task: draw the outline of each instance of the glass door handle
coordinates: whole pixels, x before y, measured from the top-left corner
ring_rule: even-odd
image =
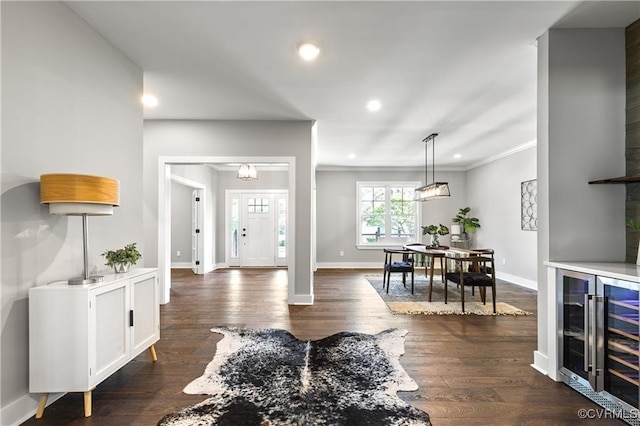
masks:
[[[584,294],[584,301],[583,310],[584,314],[583,319],[584,321],[583,326],[584,340],[583,345],[583,349],[584,371],[588,373],[591,371],[592,364],[591,361],[591,346],[589,343],[589,341],[592,336],[590,331],[592,311],[591,310],[591,303],[592,296],[589,294]]]

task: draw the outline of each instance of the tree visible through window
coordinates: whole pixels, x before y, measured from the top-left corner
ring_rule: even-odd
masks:
[[[418,226],[417,204],[414,200],[414,192],[419,183],[407,182],[396,182],[380,183],[358,182],[359,224],[358,228],[359,232],[358,245],[395,244],[402,245],[417,238],[416,230]]]

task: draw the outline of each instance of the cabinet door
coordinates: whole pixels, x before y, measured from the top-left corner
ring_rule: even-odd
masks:
[[[136,356],[145,350],[159,339],[159,306],[157,294],[157,281],[156,274],[149,274],[131,279],[131,292],[133,316],[132,337],[132,357]]]
[[[91,383],[97,384],[113,373],[127,362],[130,356],[129,333],[129,302],[127,280],[124,280],[97,290],[92,294],[93,327],[91,335],[94,342],[92,354],[94,362],[90,374],[92,378]]]
[[[636,283],[616,280],[602,277],[598,279],[604,283],[604,288],[606,319],[606,337],[603,348],[606,352],[605,362],[604,389],[612,395],[631,405],[632,409],[637,409],[639,405],[640,379],[640,294]]]
[[[560,285],[559,289],[562,306],[562,315],[560,322],[561,337],[560,356],[563,368],[585,379],[596,390],[590,374],[593,362],[592,345],[594,337],[592,322],[593,317],[589,315],[589,306],[593,297],[596,293],[595,276],[558,269],[557,281]]]

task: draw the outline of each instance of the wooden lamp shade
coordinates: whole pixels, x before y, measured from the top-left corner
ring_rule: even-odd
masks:
[[[119,180],[98,176],[75,174],[43,174],[41,178],[40,200],[42,204],[49,204],[50,213],[58,215],[113,215],[113,207],[119,205]]]
[[[113,215],[113,207],[119,205],[119,180],[96,176],[75,174],[43,174],[41,178],[41,204],[48,204],[50,213],[54,215],[71,216],[82,216],[83,232],[84,272],[82,276],[69,279],[69,284],[78,285],[92,284],[103,281],[104,276],[89,276],[88,251],[88,216]]]

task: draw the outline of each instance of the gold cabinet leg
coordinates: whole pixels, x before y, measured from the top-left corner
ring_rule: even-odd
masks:
[[[48,394],[43,394],[40,398],[35,418],[38,419],[42,418],[46,405],[46,403],[48,398]]]
[[[153,346],[152,344],[149,348],[151,356],[153,362],[156,362],[158,358],[157,359],[157,355],[154,344]]]
[[[86,391],[88,392],[84,392],[84,413],[85,417],[90,417],[92,414],[92,391]]]

